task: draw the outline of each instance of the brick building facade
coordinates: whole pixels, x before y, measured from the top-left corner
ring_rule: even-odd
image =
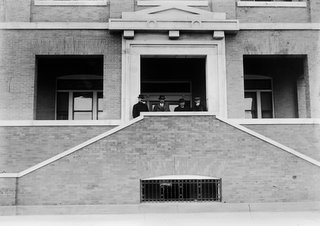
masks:
[[[319,127],[320,109],[320,5],[316,0],[290,1],[252,1],[230,0],[186,1],[180,0],[161,1],[155,0],[2,0],[0,6],[0,206],[140,204],[140,180],[168,175],[184,178],[188,175],[221,178],[222,202],[232,203],[297,202],[319,202],[320,160]],[[171,111],[178,105],[178,100],[183,97],[191,108],[194,98],[199,95],[208,112],[166,113],[150,113],[132,120],[132,109],[140,93],[145,94],[150,110],[157,103],[159,95],[165,95]]]

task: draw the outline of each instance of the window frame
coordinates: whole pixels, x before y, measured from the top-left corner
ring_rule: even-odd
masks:
[[[272,77],[267,76],[255,75],[245,75],[244,78],[244,82],[245,84],[245,80],[270,80],[271,84],[271,89],[250,89],[248,90],[244,89],[244,96],[245,98],[245,93],[250,93],[248,92],[255,93],[256,95],[257,119],[262,119],[262,110],[261,97],[261,93],[265,92],[269,92],[271,93],[272,109],[272,118],[275,118],[274,96],[273,91],[273,81]],[[245,111],[246,113],[246,109],[244,109]]]
[[[80,89],[58,89],[58,80],[76,80],[80,79],[97,80],[103,80],[102,75],[101,77],[96,75],[91,75],[83,74],[85,75],[79,74],[81,75],[69,75],[58,77],[57,76],[56,82],[55,103],[55,119],[56,121],[58,116],[57,107],[58,93],[68,93],[68,117],[67,121],[74,120],[74,93],[81,92],[85,92],[92,93],[92,119],[87,119],[90,120],[99,120],[98,113],[104,111],[99,111],[98,107],[99,107],[98,103],[99,99],[98,97],[98,93],[102,93],[103,96],[103,90],[98,89],[96,90],[90,89],[86,90]],[[78,112],[82,112],[80,111],[75,111]]]

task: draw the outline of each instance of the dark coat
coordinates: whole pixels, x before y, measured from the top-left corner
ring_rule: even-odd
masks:
[[[169,112],[170,110],[168,105],[166,104],[165,103],[163,107],[160,106],[160,104],[158,104],[154,106],[153,111],[156,112]]]
[[[139,116],[140,116],[140,112],[148,112],[149,110],[147,105],[141,102],[139,102],[133,106],[133,113],[132,111],[133,118],[135,118]]]
[[[175,108],[174,111],[177,112],[190,111],[190,109],[189,108],[185,106],[184,108],[181,108],[181,106],[179,106]]]
[[[200,104],[199,106],[194,105],[192,109],[192,111],[206,111],[205,107],[204,106]]]

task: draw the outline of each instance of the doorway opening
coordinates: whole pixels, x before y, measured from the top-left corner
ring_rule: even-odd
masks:
[[[159,95],[164,95],[169,106],[170,111],[174,111],[174,108],[179,105],[179,99],[181,98],[185,99],[186,107],[191,109],[193,105],[193,99],[200,96],[202,105],[206,106],[206,56],[201,56],[141,56],[141,93],[146,96],[149,109],[151,112],[153,108],[158,102]]]

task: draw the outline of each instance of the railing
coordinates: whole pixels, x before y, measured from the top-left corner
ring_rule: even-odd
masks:
[[[184,201],[222,201],[221,184],[221,179],[206,179],[202,180],[196,179],[192,179],[188,180],[140,180],[141,190],[141,202],[161,202]]]

